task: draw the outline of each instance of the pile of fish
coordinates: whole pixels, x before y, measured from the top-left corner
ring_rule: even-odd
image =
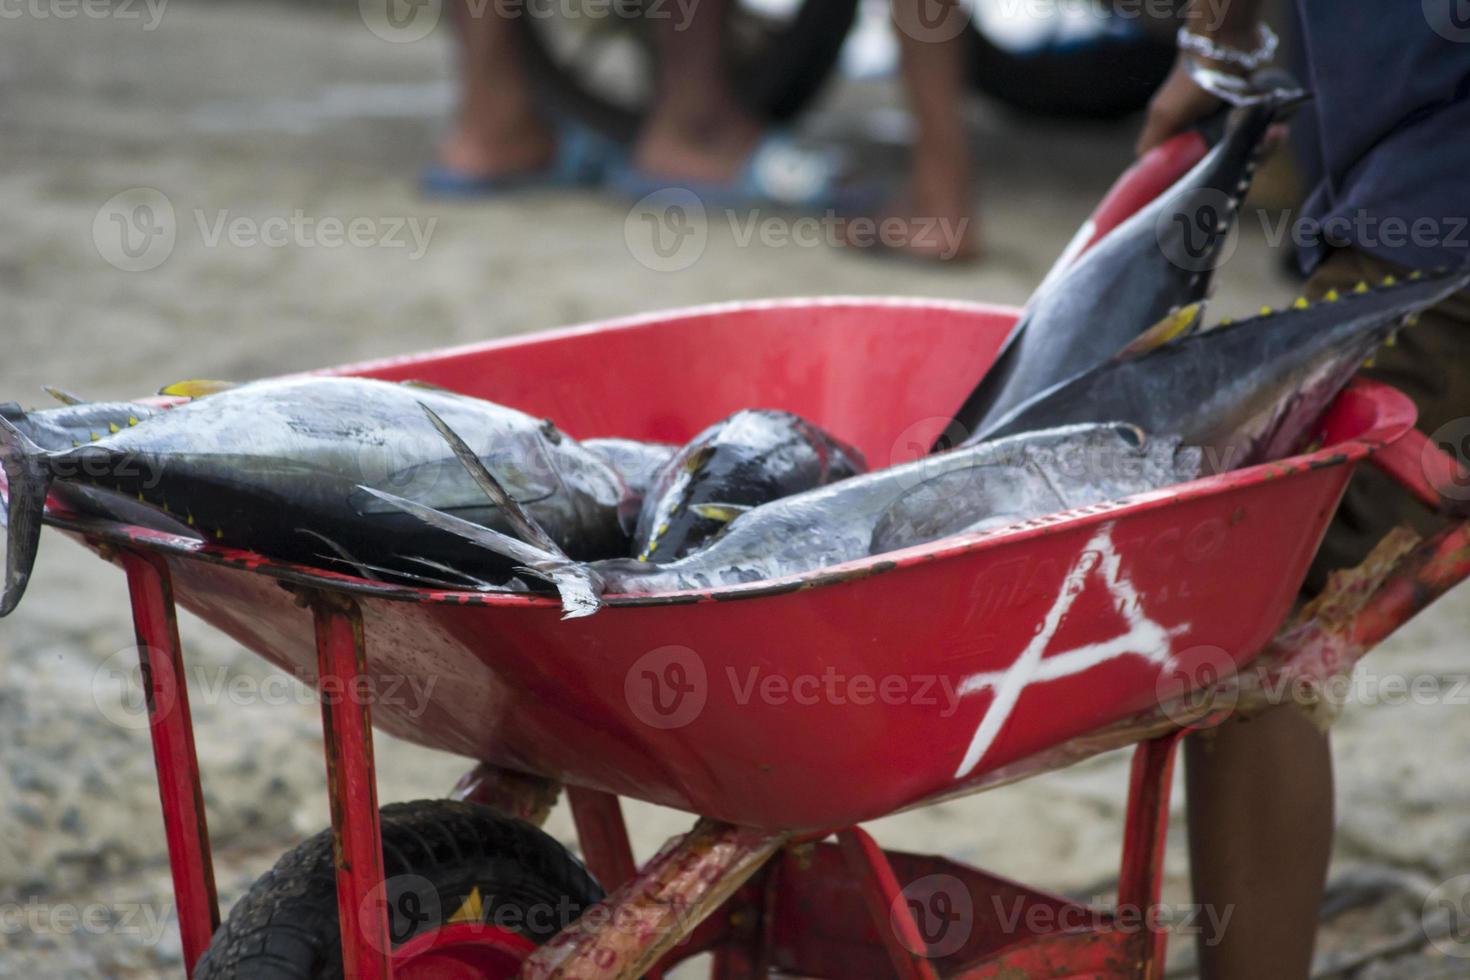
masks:
[[[1159,235],[1198,226],[1206,204],[1210,250],[1223,247],[1272,126],[1303,99],[1285,86],[1242,108],[1204,161],[1147,208],[1108,234],[1076,261],[1065,255],[1032,298],[997,361],[955,415],[969,436],[956,446],[904,465],[868,472],[861,453],[805,419],[775,409],[744,410],[708,428],[682,447],[624,439],[575,440],[547,420],[431,385],[309,375],[235,386],[191,382],[162,391],[189,399],[168,407],[138,402],[87,403],[58,391],[63,406],[37,412],[0,404],[0,457],[7,484],[5,577],[0,616],[16,607],[31,573],[48,495],[71,510],[370,579],[453,589],[512,590],[555,588],[569,617],[596,612],[607,593],[639,595],[734,585],[787,576],[1132,495],[1300,451],[1324,410],[1367,357],[1421,312],[1470,284],[1470,269],[1424,273],[1206,329],[1203,314],[1214,262],[1180,263]]]

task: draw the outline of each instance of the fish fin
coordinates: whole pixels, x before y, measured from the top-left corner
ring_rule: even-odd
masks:
[[[398,382],[399,386],[434,392],[454,394],[461,394],[447,387],[432,382],[416,379],[409,379]]]
[[[421,408],[449,445],[458,459],[476,483],[505,515],[514,530],[526,542],[544,551],[563,558],[567,557],[560,547],[511,494],[505,489],[474,452],[433,410],[420,403]]]
[[[381,573],[422,585],[448,591],[460,591],[464,588],[462,584],[379,565],[355,561],[337,554],[319,553],[316,557],[323,562],[347,564],[361,577],[378,583],[384,581],[376,573]]]
[[[410,555],[398,555],[405,561],[412,562],[441,572],[447,575],[459,579],[461,583],[467,583],[477,590],[486,591],[497,589],[496,584],[486,581],[445,563],[440,562],[420,556]],[[403,574],[391,571],[387,569],[391,574]]]
[[[43,385],[42,388],[46,393],[63,405],[70,406],[84,404],[85,400],[78,396],[57,387],[47,385]]]
[[[1236,327],[1247,328],[1255,326],[1264,320],[1278,320],[1333,304],[1342,304],[1345,315],[1359,305],[1378,304],[1386,314],[1398,310],[1392,335],[1400,328],[1414,326],[1422,312],[1458,292],[1470,288],[1470,261],[1455,268],[1443,268],[1424,273],[1417,278],[1396,280],[1386,285],[1371,286],[1361,281],[1350,292],[1326,296],[1304,303],[1300,300],[1280,310],[1264,307],[1258,316],[1231,324]]]
[[[46,452],[37,446],[7,419],[0,417],[0,461],[8,482],[8,498],[6,502],[6,545],[4,586],[0,596],[0,617],[8,615],[18,604],[26,588],[36,557],[46,501],[52,479]]]
[[[237,383],[219,380],[195,379],[180,381],[164,386],[158,390],[157,394],[161,396],[183,397],[192,399],[204,397],[237,387]]]
[[[1117,355],[1119,359],[1127,359],[1140,356],[1174,341],[1197,332],[1202,321],[1203,302],[1196,302],[1181,307],[1169,313],[1157,323],[1142,332]]]
[[[729,523],[753,508],[749,505],[730,503],[702,503],[691,505],[690,510],[697,515],[702,518],[723,523]]]
[[[558,549],[551,551],[384,491],[359,485],[363,491],[386,502],[431,526],[459,536],[488,550],[519,563],[525,571],[554,585],[562,597],[564,618],[576,618],[594,613],[601,607],[604,584],[600,576],[587,564],[570,559]]]
[[[691,473],[697,473],[705,466],[714,455],[716,449],[712,446],[706,445],[693,450],[685,459],[682,465],[685,470]]]
[[[306,528],[296,528],[297,533],[305,534],[317,539],[323,543],[341,560],[354,567],[362,578],[372,581],[382,581],[373,572],[373,567],[361,562],[344,547],[328,537],[316,531]]]

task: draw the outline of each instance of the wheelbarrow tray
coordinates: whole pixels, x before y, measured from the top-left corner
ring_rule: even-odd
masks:
[[[1287,613],[1356,463],[1413,426],[1413,407],[1392,389],[1359,381],[1342,396],[1325,421],[1319,451],[988,533],[966,535],[793,577],[705,591],[609,599],[609,609],[565,622],[555,598],[410,589],[326,573],[184,538],[51,511],[49,518],[105,553],[120,543],[164,555],[178,603],[308,684],[318,667],[311,615],[298,598],[303,586],[352,592],[362,609],[373,724],[398,737],[500,766],[763,828],[824,828],[854,824],[930,798],[954,794],[1000,767],[1144,709],[1210,664],[1241,665],[1261,650]],[[760,406],[797,412],[861,448],[874,468],[914,459],[932,442],[1016,320],[1014,308],[928,301],[835,299],[729,305],[665,313],[347,367],[324,372],[431,382],[549,417],[577,438],[612,435],[679,442],[734,410]]]

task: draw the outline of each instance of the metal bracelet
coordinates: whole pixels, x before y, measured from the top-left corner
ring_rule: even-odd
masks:
[[[1245,51],[1218,43],[1212,39],[1192,32],[1186,27],[1180,27],[1177,36],[1177,45],[1181,51],[1215,61],[1235,65],[1248,72],[1256,69],[1272,61],[1278,49],[1280,40],[1277,34],[1264,22],[1257,26],[1261,39],[1259,46],[1253,51]]]
[[[1207,67],[1191,57],[1185,59],[1185,68],[1192,80],[1202,89],[1212,95],[1234,106],[1242,106],[1252,104],[1261,100],[1261,95],[1248,78]]]

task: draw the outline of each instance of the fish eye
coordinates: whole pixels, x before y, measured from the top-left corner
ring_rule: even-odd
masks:
[[[1139,426],[1128,424],[1120,424],[1116,430],[1118,434],[1132,449],[1141,450],[1146,447],[1148,440],[1147,434]]]

